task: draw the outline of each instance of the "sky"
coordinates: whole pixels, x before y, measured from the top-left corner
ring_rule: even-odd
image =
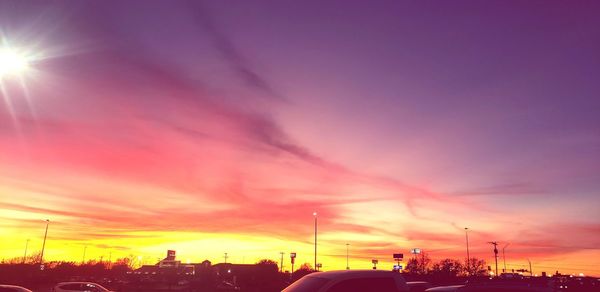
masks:
[[[298,262],[314,262],[314,215],[318,216],[318,260],[325,270],[345,269],[347,244],[350,268],[371,268],[371,258],[390,268],[393,254],[419,247],[435,259],[466,257],[465,226],[468,230],[470,255],[494,263],[491,240],[505,247],[506,268],[527,268],[529,258],[536,273],[543,271],[600,275],[600,25],[598,1],[158,1],[0,1],[0,45],[20,52],[31,61],[25,73],[0,76],[0,238],[0,258],[22,257],[27,240],[30,254],[41,249],[46,219],[50,219],[45,259],[81,261],[85,246],[87,260],[137,256],[141,263],[152,264],[173,248],[181,260],[222,262],[227,251],[231,263],[252,263],[264,258],[276,260],[285,252],[285,269],[289,269],[289,252],[298,252]]]

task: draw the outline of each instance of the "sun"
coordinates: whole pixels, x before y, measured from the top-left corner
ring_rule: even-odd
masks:
[[[0,78],[11,75],[21,75],[25,73],[29,69],[30,65],[30,60],[25,54],[21,53],[14,49],[10,48],[0,48]]]

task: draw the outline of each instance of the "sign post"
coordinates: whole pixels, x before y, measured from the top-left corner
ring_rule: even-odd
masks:
[[[400,267],[401,267],[400,265],[400,261],[404,260],[403,259],[403,254],[401,253],[394,253],[393,256],[394,260],[398,261],[397,262],[397,266]]]
[[[294,266],[296,255],[295,251],[294,253],[293,251],[291,254],[290,252],[291,264],[291,272],[290,277],[291,279],[294,271]]]
[[[376,265],[377,267],[378,261],[377,259],[373,259],[372,261],[373,265],[373,270],[376,270],[377,269]]]

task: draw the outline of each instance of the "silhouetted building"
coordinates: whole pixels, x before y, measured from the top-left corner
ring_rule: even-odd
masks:
[[[179,275],[183,276],[188,275],[194,275],[198,271],[204,269],[211,269],[211,261],[206,260],[201,263],[195,263],[183,264],[178,260],[176,258],[176,251],[172,250],[169,250],[166,257],[154,265],[145,265],[135,270],[132,274],[139,275]]]

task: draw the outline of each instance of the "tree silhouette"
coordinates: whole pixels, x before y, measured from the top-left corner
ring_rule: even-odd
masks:
[[[38,264],[41,256],[41,251],[38,251],[33,253],[28,254],[25,258],[21,257],[15,257],[7,259],[2,259],[1,263],[4,264],[23,264],[21,263],[28,264]]]
[[[269,259],[261,259],[255,264],[260,265],[275,266],[277,269],[278,265],[277,262],[273,260]]]
[[[406,269],[410,274],[417,275],[424,275],[428,274],[430,269],[431,263],[431,259],[428,254],[424,253],[426,252],[421,252],[421,254],[416,256],[417,257],[412,258],[407,262]]]
[[[281,291],[282,288],[280,283],[281,279],[278,267],[277,262],[269,259],[262,259],[257,262],[256,266],[257,266],[253,276],[253,280],[250,287],[245,290],[252,291],[257,291],[266,292],[275,291]]]
[[[309,263],[303,263],[297,270],[293,272],[292,276],[292,280],[294,281],[299,279],[311,273],[315,272],[315,271]]]
[[[465,268],[465,274],[468,274],[467,273],[472,276],[485,276],[487,273],[486,263],[485,260],[480,259],[476,258],[470,258],[468,264]]]
[[[464,273],[464,269],[463,265],[459,260],[451,259],[443,259],[432,266],[431,272],[435,277],[448,279],[449,278],[454,278]]]

